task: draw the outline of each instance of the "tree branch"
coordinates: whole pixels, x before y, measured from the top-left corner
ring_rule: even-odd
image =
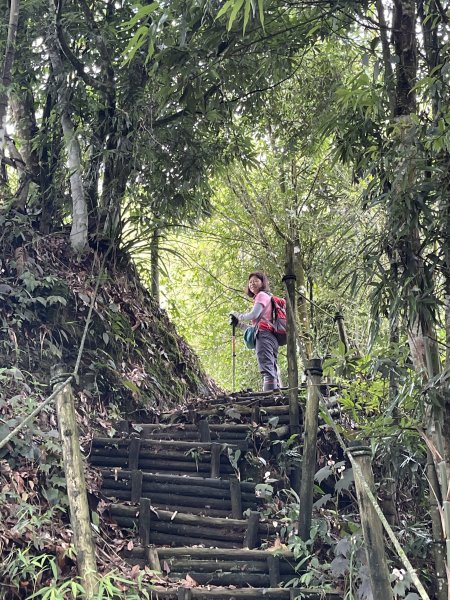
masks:
[[[442,5],[441,0],[434,0],[435,4],[436,7],[441,17],[443,23],[448,24],[449,20],[446,11]]]
[[[11,83],[11,74],[14,60],[15,50],[15,44],[17,33],[19,14],[19,0],[11,0],[7,41],[6,43],[5,56],[3,64],[1,81],[2,89],[0,93],[0,153],[3,153],[3,149],[6,131],[6,126],[5,122],[8,103],[8,94],[7,89]]]
[[[106,44],[105,39],[94,17],[93,13],[85,0],[78,0],[86,19],[92,27],[96,35],[97,39],[98,47],[100,54],[102,58],[107,64],[111,66],[111,59],[110,61],[111,54],[109,49]]]
[[[111,83],[98,80],[85,71],[85,66],[71,50],[65,38],[64,31],[61,22],[61,18],[62,0],[56,0],[55,5],[55,21],[57,36],[60,48],[62,52],[82,80],[90,87],[107,92],[111,90]]]

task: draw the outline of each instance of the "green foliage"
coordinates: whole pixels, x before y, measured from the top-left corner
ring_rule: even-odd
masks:
[[[412,32],[418,44],[405,107],[401,96],[406,55],[393,22],[387,25],[395,44],[373,20],[373,3],[348,0],[330,3],[251,0],[149,2],[141,4],[126,0],[109,12],[96,3],[61,3],[58,43],[68,42],[62,58],[62,82],[68,86],[72,119],[80,142],[84,185],[90,217],[89,232],[94,247],[114,244],[88,336],[80,398],[91,404],[102,394],[114,413],[119,403],[160,405],[206,389],[208,382],[182,342],[155,308],[142,310],[138,286],[112,282],[122,271],[116,267],[123,259],[117,247],[130,251],[144,273],[153,233],[159,234],[165,263],[162,284],[167,310],[219,383],[231,388],[231,337],[227,313],[250,307],[242,291],[249,270],[266,270],[276,293],[282,293],[286,241],[294,242],[303,267],[311,327],[306,331],[318,356],[328,355],[326,374],[337,384],[343,423],[372,439],[381,474],[391,466],[406,484],[401,500],[408,508],[408,525],[424,522],[424,448],[417,431],[441,392],[447,394],[448,372],[431,372],[425,385],[419,366],[411,366],[407,338],[417,322],[441,344],[449,340],[444,325],[449,282],[449,49],[446,16],[434,2],[419,2],[418,21]],[[21,13],[13,86],[16,107],[10,111],[14,133],[1,174],[0,353],[3,358],[0,435],[7,433],[36,403],[51,364],[62,358],[73,365],[97,270],[89,260],[68,261],[65,251],[72,206],[55,79],[49,76],[49,51],[42,51],[43,35],[54,16],[43,0],[25,0]],[[41,452],[46,455],[38,474],[48,503],[64,504],[52,413],[48,422],[13,439],[9,468],[18,468]],[[364,586],[358,539],[336,544],[335,569],[347,578],[348,599]],[[255,356],[238,344],[237,388],[259,387]],[[24,506],[33,490],[26,487],[4,498],[19,507],[18,517],[37,526],[43,515]],[[342,304],[351,341],[348,354],[339,346],[332,314]],[[319,582],[323,563],[314,558],[313,546],[299,544],[299,556],[308,557],[312,566],[302,583]],[[294,443],[282,447],[280,468],[298,460]],[[409,541],[413,554],[422,558],[421,530],[419,525]],[[341,487],[350,483],[328,465],[320,476],[330,476]],[[397,593],[405,595],[410,582],[397,576]],[[48,561],[28,566],[19,554],[25,569],[53,569]],[[26,169],[14,156],[14,148],[23,154]],[[317,509],[327,508],[326,494],[320,497]],[[445,365],[446,346],[435,361]]]
[[[36,589],[39,585],[45,573],[49,570],[55,578],[57,575],[57,569],[55,557],[47,554],[43,554],[36,556],[31,553],[29,547],[23,550],[20,548],[14,548],[3,563],[2,568],[3,581],[8,582],[20,590],[21,583],[31,581],[32,588]]]
[[[298,435],[296,434],[291,436],[286,440],[275,440],[273,444],[277,457],[277,467],[280,471],[281,477],[286,481],[287,481],[292,468],[299,468],[301,465],[301,460],[302,456],[300,450]]]
[[[251,13],[254,19],[256,15],[256,0],[227,0],[218,12],[217,17],[218,18],[229,13],[227,28],[229,31],[237,18],[239,12],[243,9],[243,33],[245,33]],[[260,23],[264,28],[264,0],[258,0],[258,11]]]
[[[7,562],[5,572],[11,582],[19,587],[20,582],[31,578],[35,592],[26,596],[26,600],[38,599],[43,600],[61,600],[81,598],[84,596],[84,589],[78,577],[67,579],[60,576],[58,567],[55,558],[46,554],[33,557],[28,556],[28,552],[17,551],[12,553]],[[148,580],[152,574],[150,570],[140,573],[137,578],[133,580],[125,577],[116,569],[99,577],[97,591],[92,600],[110,600],[114,598],[122,600],[138,600],[151,598],[151,587]],[[46,573],[51,574],[51,581],[48,585],[40,586],[43,577]]]

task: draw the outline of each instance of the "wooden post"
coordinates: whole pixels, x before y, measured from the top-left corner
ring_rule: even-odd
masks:
[[[131,476],[131,503],[139,503],[142,494],[143,472],[139,470],[133,470]]]
[[[251,511],[248,518],[247,527],[244,540],[244,548],[253,549],[259,547],[259,529],[260,513],[256,511]]]
[[[97,572],[95,548],[91,532],[91,525],[84,474],[83,461],[81,454],[73,395],[71,385],[67,384],[55,397],[59,431],[61,437],[63,461],[67,490],[71,523],[74,545],[77,555],[77,567],[87,600],[92,598],[96,595],[97,581]],[[66,380],[67,376],[62,365],[57,365],[52,370],[52,378],[51,383],[54,388]]]
[[[335,314],[334,319],[337,325],[339,337],[340,340],[344,346],[344,350],[345,354],[349,351],[349,343],[344,322],[344,318],[341,312],[337,311]]]
[[[231,476],[229,480],[230,486],[230,490],[232,510],[232,517],[236,519],[243,519],[242,506],[242,501],[240,481],[235,476]]]
[[[279,557],[274,555],[269,555],[267,558],[268,572],[269,570],[270,587],[275,588],[279,587],[280,581],[281,581]]]
[[[386,560],[382,526],[379,518],[367,495],[359,476],[355,472],[355,482],[367,557],[373,596],[374,600],[392,600],[393,594],[389,579],[389,572]],[[376,495],[371,462],[371,452],[369,447],[360,442],[352,442],[349,448],[352,456],[360,468],[365,481],[374,495]]]
[[[253,404],[252,409],[251,420],[252,424],[258,425],[261,423],[260,404],[260,400],[258,400]]]
[[[222,448],[220,443],[212,443],[211,446],[210,457],[211,455],[211,465],[210,476],[212,479],[216,479],[220,478],[220,464],[221,450]]]
[[[118,422],[116,427],[117,433],[120,437],[126,437],[129,435],[130,431],[130,424],[128,420],[122,420]]]
[[[141,438],[135,437],[130,439],[129,445],[128,464],[128,468],[130,471],[137,470],[139,466],[139,457],[141,442]]]
[[[311,359],[306,366],[306,373],[308,377],[308,387],[304,428],[304,443],[302,463],[302,475],[300,487],[300,502],[299,535],[303,541],[307,541],[310,536],[310,532],[312,516],[314,482],[314,478],[316,470],[316,449],[318,425],[319,399],[319,389],[323,372],[320,359]]]
[[[146,552],[147,562],[151,570],[158,572],[161,572],[161,567],[158,554],[157,548],[154,546],[149,545]]]
[[[211,442],[211,437],[209,425],[208,421],[205,419],[201,419],[198,424],[199,436],[200,442]]]
[[[139,518],[138,523],[139,536],[142,546],[145,547],[149,545],[150,541],[150,531],[151,509],[151,503],[150,499],[146,498],[140,498]]]

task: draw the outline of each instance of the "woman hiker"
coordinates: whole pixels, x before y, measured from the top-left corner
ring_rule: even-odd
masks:
[[[234,312],[230,313],[232,321],[244,331],[247,327],[242,321],[252,321],[257,328],[256,339],[256,352],[259,369],[263,377],[263,391],[270,391],[279,388],[278,381],[277,363],[279,343],[275,335],[270,329],[270,325],[272,318],[272,305],[268,279],[264,273],[260,272],[254,272],[249,275],[248,280],[246,294],[255,301],[252,311],[248,313],[240,313]]]

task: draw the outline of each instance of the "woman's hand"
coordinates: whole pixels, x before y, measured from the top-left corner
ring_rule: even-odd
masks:
[[[230,316],[230,320],[229,321],[231,326],[237,326],[239,323],[239,314],[236,312],[232,312],[228,315]]]

